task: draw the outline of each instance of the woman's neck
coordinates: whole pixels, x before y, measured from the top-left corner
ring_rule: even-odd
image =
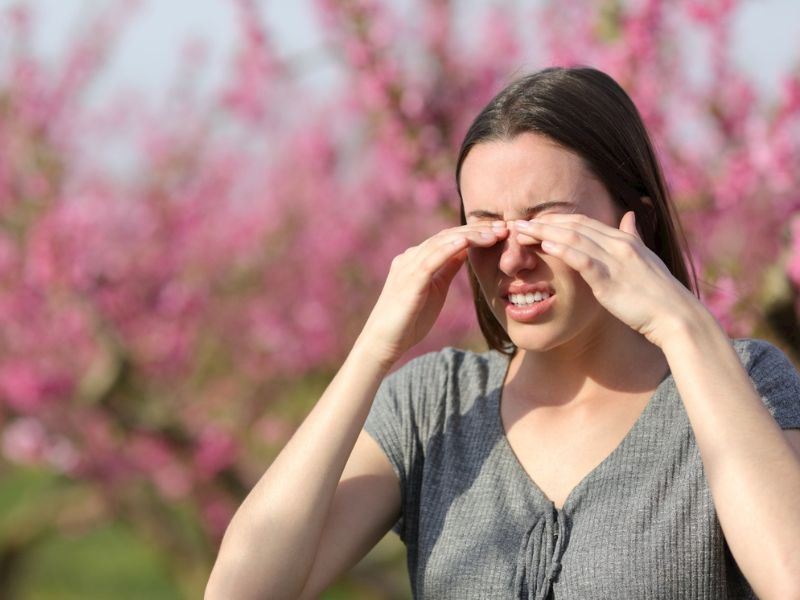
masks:
[[[545,351],[519,349],[511,360],[506,378],[504,394],[512,395],[521,402],[539,405],[558,406],[566,409],[579,406],[600,398],[634,395],[652,391],[668,372],[669,366],[661,349],[623,323],[617,321],[619,326],[611,325],[604,331],[587,338],[577,339]]]

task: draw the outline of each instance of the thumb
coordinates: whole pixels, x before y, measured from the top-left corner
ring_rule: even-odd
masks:
[[[619,229],[633,235],[641,240],[642,239],[637,229],[636,224],[635,211],[627,211],[623,216],[620,223]]]

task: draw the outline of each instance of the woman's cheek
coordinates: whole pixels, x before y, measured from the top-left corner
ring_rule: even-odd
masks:
[[[503,245],[501,242],[489,247],[470,247],[468,250],[468,256],[471,263],[480,263],[491,262],[498,263]]]
[[[489,248],[477,248],[473,247],[468,249],[468,260],[471,267],[480,280],[487,276],[491,276],[496,270],[499,263],[499,254],[497,251],[497,245]]]
[[[497,278],[497,271],[501,252],[497,250],[499,245],[489,248],[468,248],[468,258],[469,264],[476,277],[485,297],[492,298],[496,294],[496,290],[486,288],[494,286]]]

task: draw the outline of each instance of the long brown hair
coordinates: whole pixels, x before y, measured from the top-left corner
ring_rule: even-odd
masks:
[[[628,95],[614,79],[599,70],[586,67],[563,68],[553,67],[517,79],[495,96],[473,121],[461,145],[456,168],[456,184],[461,201],[460,218],[462,225],[466,223],[460,180],[461,166],[472,147],[481,142],[509,140],[522,133],[529,132],[543,135],[578,154],[590,170],[605,186],[621,213],[631,209],[635,212],[637,228],[644,242],[665,264],[676,279],[699,298],[696,272],[692,263],[686,238],[648,134],[637,109]],[[512,355],[517,349],[487,303],[473,270],[467,267],[479,325],[489,347]],[[643,201],[642,197],[649,197],[652,204]]]

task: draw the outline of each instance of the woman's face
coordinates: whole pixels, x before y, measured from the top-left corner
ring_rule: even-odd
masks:
[[[581,213],[618,229],[620,215],[603,184],[592,175],[579,156],[543,136],[524,132],[511,140],[480,143],[471,149],[462,165],[460,183],[467,224],[483,220],[503,220],[530,219],[539,214],[560,213]],[[512,229],[507,239],[489,248],[470,248],[469,261],[489,306],[516,346],[526,349],[543,351],[588,334],[587,340],[602,341],[603,327],[613,318],[595,299],[590,288],[579,274],[559,259],[543,252],[538,244],[522,246],[517,242],[516,231]],[[509,290],[530,288],[531,284],[546,285],[556,295],[542,314],[524,315],[512,306],[507,296]]]

